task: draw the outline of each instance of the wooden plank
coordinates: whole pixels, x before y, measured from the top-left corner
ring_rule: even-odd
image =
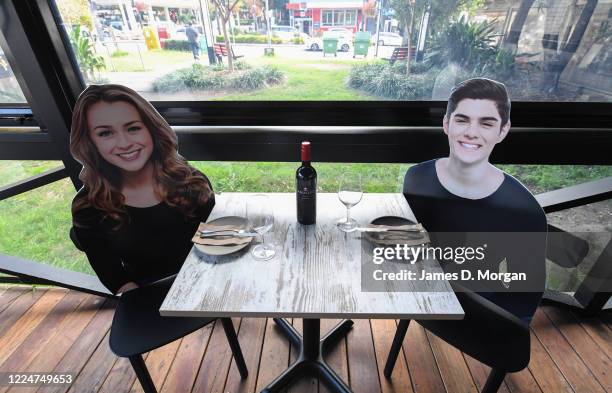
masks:
[[[266,320],[266,327],[263,345],[261,353],[261,358],[257,378],[256,392],[260,392],[264,388],[287,368],[289,364],[290,344],[288,340],[282,335],[271,317]]]
[[[507,374],[505,380],[509,390],[513,393],[543,393],[528,367],[518,372]]]
[[[318,379],[314,377],[305,376],[300,379],[294,382],[287,390],[287,392],[292,393],[318,393]],[[292,325],[298,331],[301,335],[303,331],[303,320],[300,318],[293,318],[291,321]],[[299,348],[291,346],[290,351],[290,364],[293,364],[296,360],[299,354]],[[344,381],[347,383],[349,381]]]
[[[209,324],[186,336],[182,340],[175,358],[161,389],[157,389],[162,392],[190,392],[196,379],[198,371],[208,344],[213,329],[214,323]]]
[[[378,281],[372,280],[368,283],[372,288],[378,283],[377,290],[362,291],[362,250],[360,237],[357,233],[347,234],[337,230],[336,220],[342,209],[336,194],[322,193],[317,195],[317,226],[304,226],[295,221],[295,194],[267,194],[275,216],[274,227],[269,236],[283,248],[272,262],[255,261],[250,253],[246,252],[228,256],[210,256],[193,249],[189,254],[160,309],[162,316],[215,316],[317,318],[391,318],[398,317],[413,318],[462,319],[463,312],[447,281],[394,280]],[[388,215],[410,217],[411,213],[406,201],[401,194],[365,194],[362,202],[351,210],[353,216],[361,222],[368,222],[377,217]],[[244,204],[250,194],[224,193],[217,199],[210,220],[222,216],[244,214]],[[424,268],[432,272],[443,272],[438,263],[431,258],[416,265],[406,264],[401,270],[412,269],[416,272]],[[365,264],[372,269],[377,265]]]
[[[566,380],[561,372],[557,367],[533,331],[531,331],[531,359],[528,367],[543,393],[583,393],[581,392],[575,392]]]
[[[103,298],[90,295],[86,295],[80,306],[64,320],[55,333],[41,349],[39,353],[27,367],[24,371],[31,372],[53,370],[72,345],[79,335],[95,315],[104,302]],[[26,393],[32,393],[36,391],[36,387],[27,388],[21,387],[22,388],[10,389],[9,393]]]
[[[108,299],[101,307],[85,328],[79,335],[65,355],[53,370],[55,373],[71,373],[76,377],[85,366],[94,352],[101,344],[101,342],[109,331],[117,301]],[[59,386],[42,387],[36,392],[53,393],[59,393],[67,391],[69,387]]]
[[[156,388],[162,387],[168,374],[170,368],[177,354],[182,338],[156,349],[146,354],[146,358],[145,363]],[[134,379],[130,391],[133,393],[140,393],[144,392],[138,380]]]
[[[254,392],[256,385],[262,347],[265,334],[266,322],[266,318],[242,318],[242,320],[238,337],[249,373],[248,377],[243,380],[240,376],[234,360],[232,360],[224,391],[239,393],[242,392]],[[226,345],[229,346],[226,341]]]
[[[224,388],[232,360],[232,355],[222,324],[220,320],[216,320],[213,331],[196,379],[192,393],[225,393]],[[240,335],[241,325],[241,320],[237,319],[233,319],[235,329]],[[243,341],[239,338],[240,343],[242,348]],[[254,371],[249,369],[249,376]]]
[[[51,288],[46,291],[31,307],[28,312],[23,315],[0,337],[0,363],[3,363],[28,336],[48,314],[52,309],[68,292],[68,290]]]
[[[605,391],[585,364],[561,333],[552,323],[541,309],[537,309],[531,324],[532,329],[566,379],[571,385],[576,392],[605,393]]]
[[[612,351],[606,354],[589,335],[575,318],[573,318],[569,312],[560,310],[556,307],[547,306],[543,306],[539,308],[544,312],[557,328],[580,357],[585,364],[595,376],[604,389],[609,392],[612,392],[612,361]]]
[[[599,346],[606,354],[612,354],[612,329],[608,328],[602,320],[596,317],[582,317],[572,312],[572,316],[577,319],[589,335]]]
[[[22,315],[26,313],[29,308],[46,292],[46,289],[41,289],[39,290],[31,291],[26,291],[11,302],[11,303],[0,315],[0,336],[3,336]]]
[[[0,314],[10,305],[11,305],[14,300],[23,294],[29,291],[31,292],[32,290],[31,288],[27,288],[19,286],[20,287],[6,287],[2,288],[0,296]]]
[[[431,345],[441,377],[448,392],[474,393],[478,393],[477,389],[461,351],[442,340],[442,339],[427,331],[427,336]]]
[[[403,345],[403,351],[411,377],[415,393],[436,393],[445,392],[444,384],[443,382],[424,328],[414,321],[412,321],[409,326]]]
[[[599,315],[600,319],[605,323],[607,324],[608,328],[612,330],[612,313],[608,312],[601,312]]]
[[[324,358],[326,362],[346,384],[349,384],[349,376],[348,361],[346,343],[346,336],[333,345],[329,353],[323,354]],[[321,336],[323,336],[340,322],[340,319],[323,319],[321,322]],[[319,380],[319,393],[330,393],[329,389]]]
[[[128,358],[118,358],[109,372],[97,393],[120,393],[129,392],[136,379],[135,373]],[[148,353],[142,356],[146,360]]]
[[[74,291],[70,291],[51,309],[45,317],[27,337],[0,366],[0,372],[24,371],[27,366],[40,352],[40,351],[57,331],[64,321],[78,306],[86,297],[82,294]],[[0,392],[5,392],[9,387],[0,387]]]
[[[70,387],[68,391],[69,393],[86,392],[97,392],[106,378],[118,358],[112,352],[109,345],[110,330],[99,344],[91,357],[76,378],[74,382]]]
[[[413,393],[412,383],[403,353],[400,353],[396,362],[391,379],[387,379],[383,373],[384,367],[397,327],[395,320],[370,320],[371,325],[376,357],[378,365],[378,375],[383,393]]]
[[[463,353],[464,358],[470,372],[475,383],[477,387],[478,391],[482,391],[482,389],[485,384],[491,370],[491,368],[468,355]],[[504,381],[498,390],[498,393],[510,393],[510,392],[505,382]]]
[[[381,392],[381,388],[377,370],[377,364],[371,329],[369,320],[357,319],[354,323],[352,330],[347,334],[347,341],[350,381],[350,386],[354,393],[358,393],[362,392],[369,393]]]

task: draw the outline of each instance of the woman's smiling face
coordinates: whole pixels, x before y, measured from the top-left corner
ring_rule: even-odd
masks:
[[[123,101],[111,102],[99,101],[91,106],[87,113],[87,118],[90,137],[103,159],[123,171],[133,173],[142,170],[148,162],[153,152],[153,143],[150,131],[143,122],[139,113],[133,105]]]
[[[462,99],[453,112],[443,120],[444,131],[448,136],[451,157],[467,164],[473,164],[484,160],[488,161],[490,155],[495,145],[503,140],[507,134],[510,127],[510,121],[502,126],[499,112],[494,101],[486,99]]]

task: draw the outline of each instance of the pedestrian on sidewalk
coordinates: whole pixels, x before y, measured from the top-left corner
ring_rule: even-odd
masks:
[[[186,34],[187,38],[192,50],[193,56],[195,60],[199,60],[199,52],[198,37],[199,35],[196,29],[192,26],[192,22],[188,22],[186,30]]]

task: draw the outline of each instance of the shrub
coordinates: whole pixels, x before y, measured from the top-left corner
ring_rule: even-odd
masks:
[[[493,39],[495,31],[495,21],[469,22],[466,18],[462,17],[459,21],[452,23],[444,30],[437,34],[434,38],[432,49],[427,56],[427,60],[431,65],[442,67],[449,63],[454,63],[463,68],[470,69],[480,69],[494,56],[496,51],[493,45]]]
[[[249,90],[262,88],[268,85],[281,83],[284,79],[284,74],[277,68],[269,65],[256,68],[251,68],[251,66],[244,62],[237,62],[236,65],[240,67],[239,71],[231,74],[225,73],[222,66],[211,67],[195,64],[189,68],[180,69],[174,72],[157,79],[153,83],[153,87],[155,91],[160,92],[172,93],[184,90],[211,90],[227,88],[232,89]]]
[[[167,50],[186,51],[191,51],[191,47],[188,41],[184,40],[177,40],[167,39],[161,41],[161,46],[162,44],[163,49]]]
[[[391,65],[380,62],[374,62],[357,65],[351,68],[347,82],[350,87],[368,92],[369,93],[383,98],[399,100],[407,100],[430,99],[432,90],[439,69],[432,69],[427,72],[419,74],[406,74],[405,63]]]
[[[118,57],[124,57],[129,55],[129,52],[121,50],[115,50],[111,55],[111,57],[115,58]]]
[[[301,37],[294,37],[291,41],[291,43],[296,44],[305,44],[305,42],[303,38]]]
[[[234,36],[232,42],[239,43],[252,43],[265,44],[268,42],[267,35],[251,34],[240,34]],[[271,39],[272,44],[278,44],[283,43],[281,39],[273,36]],[[216,37],[216,42],[221,43],[225,42],[224,36],[220,35]]]

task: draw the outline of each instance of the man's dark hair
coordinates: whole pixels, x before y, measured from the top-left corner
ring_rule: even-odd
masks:
[[[511,105],[509,97],[506,88],[504,84],[490,79],[482,78],[473,78],[462,82],[454,87],[448,100],[446,113],[447,119],[454,112],[459,102],[465,99],[485,99],[492,100],[495,104],[501,119],[501,126],[504,126],[509,120]]]

